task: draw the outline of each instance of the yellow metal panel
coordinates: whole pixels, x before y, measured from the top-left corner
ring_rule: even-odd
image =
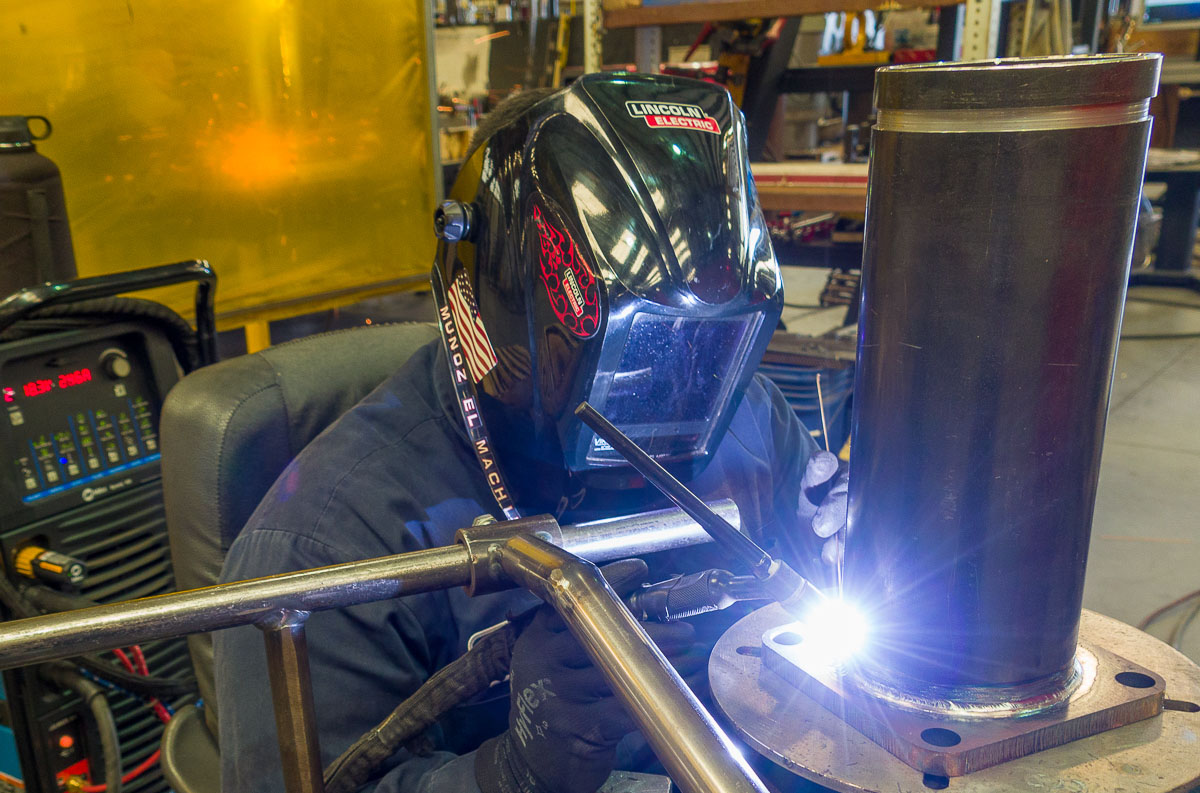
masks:
[[[260,320],[246,323],[244,332],[247,354],[253,354],[271,346],[269,321]]]
[[[0,114],[45,114],[55,125],[54,135],[38,148],[61,166],[80,274],[94,275],[196,257],[209,259],[219,276],[217,313],[238,321],[287,314],[418,281],[429,269],[434,249],[431,218],[434,198],[424,4],[410,0],[37,0],[0,0]],[[190,293],[177,286],[154,295],[190,316]]]

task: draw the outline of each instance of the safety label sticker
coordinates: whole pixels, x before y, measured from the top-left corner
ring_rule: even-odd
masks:
[[[626,101],[626,109],[633,118],[643,118],[648,126],[654,128],[699,130],[716,134],[720,134],[720,126],[715,119],[707,115],[701,107],[689,104],[635,101]]]

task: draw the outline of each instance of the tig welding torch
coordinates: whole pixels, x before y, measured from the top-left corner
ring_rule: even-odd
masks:
[[[676,478],[586,401],[576,407],[575,414],[602,439],[606,442],[638,472],[701,526],[722,549],[744,562],[768,598],[778,602],[795,617],[803,618],[812,606],[825,602],[827,598],[817,587],[798,573],[782,560],[773,558],[751,539],[718,515]]]
[[[696,573],[676,576],[661,582],[644,585],[627,596],[626,602],[633,615],[640,620],[663,622],[674,621],[726,608],[740,601],[769,599],[758,580],[752,576],[736,576],[727,570],[711,569]]]

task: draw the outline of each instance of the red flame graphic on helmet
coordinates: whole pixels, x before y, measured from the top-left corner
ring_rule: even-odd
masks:
[[[599,292],[594,274],[583,259],[570,235],[552,225],[545,213],[536,204],[533,208],[533,219],[539,235],[541,277],[552,309],[560,322],[574,335],[585,338],[595,335],[599,325]]]

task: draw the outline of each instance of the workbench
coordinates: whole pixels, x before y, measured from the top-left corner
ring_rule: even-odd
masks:
[[[1157,159],[1154,153],[1159,150],[1152,149],[1145,176],[1146,182],[1166,182],[1167,188],[1162,200],[1163,218],[1159,240],[1155,253],[1153,270],[1132,273],[1129,285],[1181,286],[1200,293],[1200,280],[1192,271],[1192,258],[1200,212],[1200,151],[1193,160],[1168,159],[1161,155]],[[1166,153],[1175,154],[1174,149]]]

